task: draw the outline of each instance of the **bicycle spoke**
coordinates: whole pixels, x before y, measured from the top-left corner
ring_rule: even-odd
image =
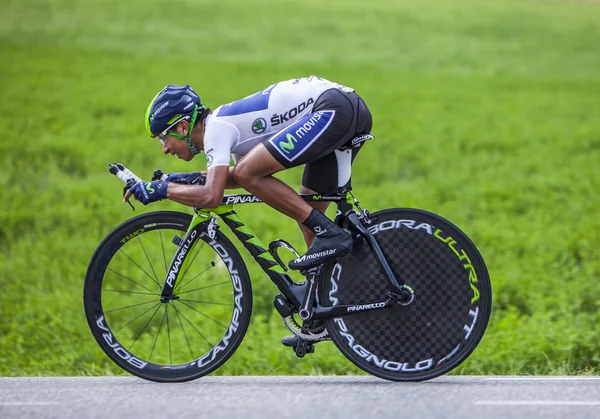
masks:
[[[186,331],[185,333],[185,329],[181,320],[180,314],[175,305],[173,303],[173,308],[175,311],[184,335],[188,348],[190,352],[190,355],[193,359],[194,357],[193,352],[192,352],[190,343]]]
[[[166,254],[162,235],[162,231],[160,230],[158,230],[160,237],[162,253],[163,253],[163,259],[165,268],[165,272],[167,272],[167,265]]]
[[[111,268],[107,268],[107,270],[129,281],[139,286],[140,287],[145,289],[154,294],[151,295],[158,295],[158,293],[154,292],[148,288],[129,278]]]
[[[160,304],[160,301],[152,300],[141,303],[132,305],[114,309],[108,310],[104,310],[105,313],[109,313],[122,310],[129,308],[135,307],[139,306],[153,303],[157,303]]]
[[[159,305],[144,327],[140,332],[131,345],[131,346],[129,349],[131,350],[139,338],[143,333],[150,323],[160,308],[160,303]]]
[[[173,306],[175,309],[181,316],[208,344],[212,347],[215,345],[209,341],[204,335],[204,334],[197,329],[187,318],[181,311],[176,308],[175,303]],[[191,352],[191,347],[190,350]]]
[[[162,291],[162,287],[161,286],[155,278],[154,278],[136,262],[126,253],[121,249],[118,250],[122,253],[134,264],[152,280]]]
[[[223,282],[198,288],[187,291],[181,292],[176,293],[179,295],[180,295],[200,290],[209,288],[226,284],[231,284],[231,281],[223,281]]]
[[[202,304],[207,304],[218,305],[229,306],[233,307],[235,305],[232,303],[220,303],[207,301],[199,300],[193,300],[185,299],[186,303],[187,302]],[[181,299],[178,301],[182,301]]]
[[[171,366],[173,364],[172,360],[172,356],[171,341],[170,328],[168,312],[168,307],[169,305],[167,303],[165,310],[166,317],[167,323],[168,344],[169,348],[169,360]]]
[[[196,279],[200,276],[207,272],[211,267],[213,268],[216,266],[214,261],[212,261],[211,264],[212,265],[206,268],[206,269],[202,271],[193,278],[179,287],[177,291],[179,293],[183,288]]]
[[[184,301],[178,300],[178,302],[179,302],[190,308],[205,317],[222,327],[225,328],[227,328],[228,327],[220,323],[216,320],[205,314],[193,307],[188,304],[187,305]]]
[[[139,244],[140,244],[148,262],[153,273],[157,283],[158,283],[158,276],[157,276],[152,263],[141,240],[140,236],[137,237]]]
[[[157,332],[156,337],[154,341],[153,346],[148,358],[148,361],[151,361],[152,357],[152,355],[156,346],[156,344],[158,340],[158,338],[162,329],[162,326],[164,322],[167,308],[165,306],[165,311],[161,320],[158,331]]]
[[[129,325],[147,313],[151,310],[157,306],[153,306],[148,309],[123,326],[113,332],[116,334],[117,333],[125,327]],[[158,302],[157,301],[157,305],[162,303]]]
[[[149,295],[156,296],[159,294],[150,292],[151,293],[141,292],[127,291],[119,290],[105,289],[104,292],[111,292],[127,294],[132,294]]]

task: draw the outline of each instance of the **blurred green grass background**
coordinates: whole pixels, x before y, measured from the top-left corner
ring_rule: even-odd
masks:
[[[477,351],[454,373],[465,374],[594,374],[600,373],[600,232],[599,204],[600,166],[600,3],[591,1],[377,0],[282,1],[114,0],[5,0],[0,3],[0,126],[2,130],[0,191],[0,375],[122,374],[96,346],[86,324],[82,304],[82,284],[87,264],[97,244],[113,227],[135,214],[120,202],[122,184],[108,174],[107,163],[118,160],[147,178],[157,166],[168,172],[205,169],[202,158],[187,164],[161,154],[157,142],[146,137],[142,120],[149,100],[168,83],[191,84],[210,107],[241,98],[279,80],[315,74],[356,88],[373,111],[376,140],[367,144],[354,166],[354,188],[363,205],[373,211],[393,206],[421,208],[441,214],[462,228],[480,248],[493,280],[494,308],[489,328]],[[330,343],[319,344],[316,353],[301,360],[278,342],[287,331],[271,304],[276,289],[244,253],[254,281],[255,307],[249,333],[233,358],[215,374],[360,374]],[[240,213],[264,242],[283,237],[302,250],[302,238],[294,222],[266,207],[239,206]],[[280,176],[296,188],[300,185],[301,169],[293,169]],[[187,209],[168,201],[136,210]]]

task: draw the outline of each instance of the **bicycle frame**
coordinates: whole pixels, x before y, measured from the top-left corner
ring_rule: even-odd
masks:
[[[335,202],[338,208],[336,223],[341,226],[345,224],[352,231],[364,237],[372,250],[390,286],[390,290],[385,301],[361,305],[339,305],[331,307],[324,307],[314,302],[314,280],[320,274],[315,268],[312,272],[312,279],[299,284],[295,282],[286,274],[287,267],[278,262],[267,246],[258,238],[233,209],[234,204],[263,202],[257,197],[249,194],[226,195],[219,207],[210,210],[195,208],[192,220],[184,238],[178,242],[179,246],[168,269],[160,300],[166,302],[173,298],[173,292],[186,265],[187,256],[201,235],[206,235],[209,240],[214,240],[217,228],[216,219],[213,214],[219,217],[232,231],[297,312],[306,307],[310,308],[306,318],[323,319],[345,315],[351,312],[385,308],[398,303],[409,303],[412,299],[412,289],[404,285],[399,285],[382,251],[371,233],[361,223],[359,214],[354,211],[354,204],[364,214],[349,190],[340,189],[335,195],[299,195],[308,202]],[[227,264],[227,255],[220,254]]]

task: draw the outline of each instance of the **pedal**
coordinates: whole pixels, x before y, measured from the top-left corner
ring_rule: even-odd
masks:
[[[314,344],[308,341],[301,339],[299,339],[297,344],[294,346],[294,350],[296,354],[296,356],[300,358],[304,357],[307,353],[313,353],[315,348],[314,349]]]
[[[292,252],[296,257],[296,258],[301,257],[291,244],[282,239],[276,239],[269,244],[269,251],[279,264],[283,267],[285,271],[289,270],[288,266],[282,260],[277,251],[279,248],[283,248]]]

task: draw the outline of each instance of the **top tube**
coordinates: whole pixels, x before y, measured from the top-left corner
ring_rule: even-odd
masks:
[[[259,203],[263,202],[261,199],[254,195],[250,194],[233,194],[231,195],[225,195],[222,200],[221,205],[244,204],[251,203]],[[338,202],[346,200],[346,193],[337,193],[333,194],[324,195],[320,194],[300,194],[299,196],[303,199],[308,202]]]

